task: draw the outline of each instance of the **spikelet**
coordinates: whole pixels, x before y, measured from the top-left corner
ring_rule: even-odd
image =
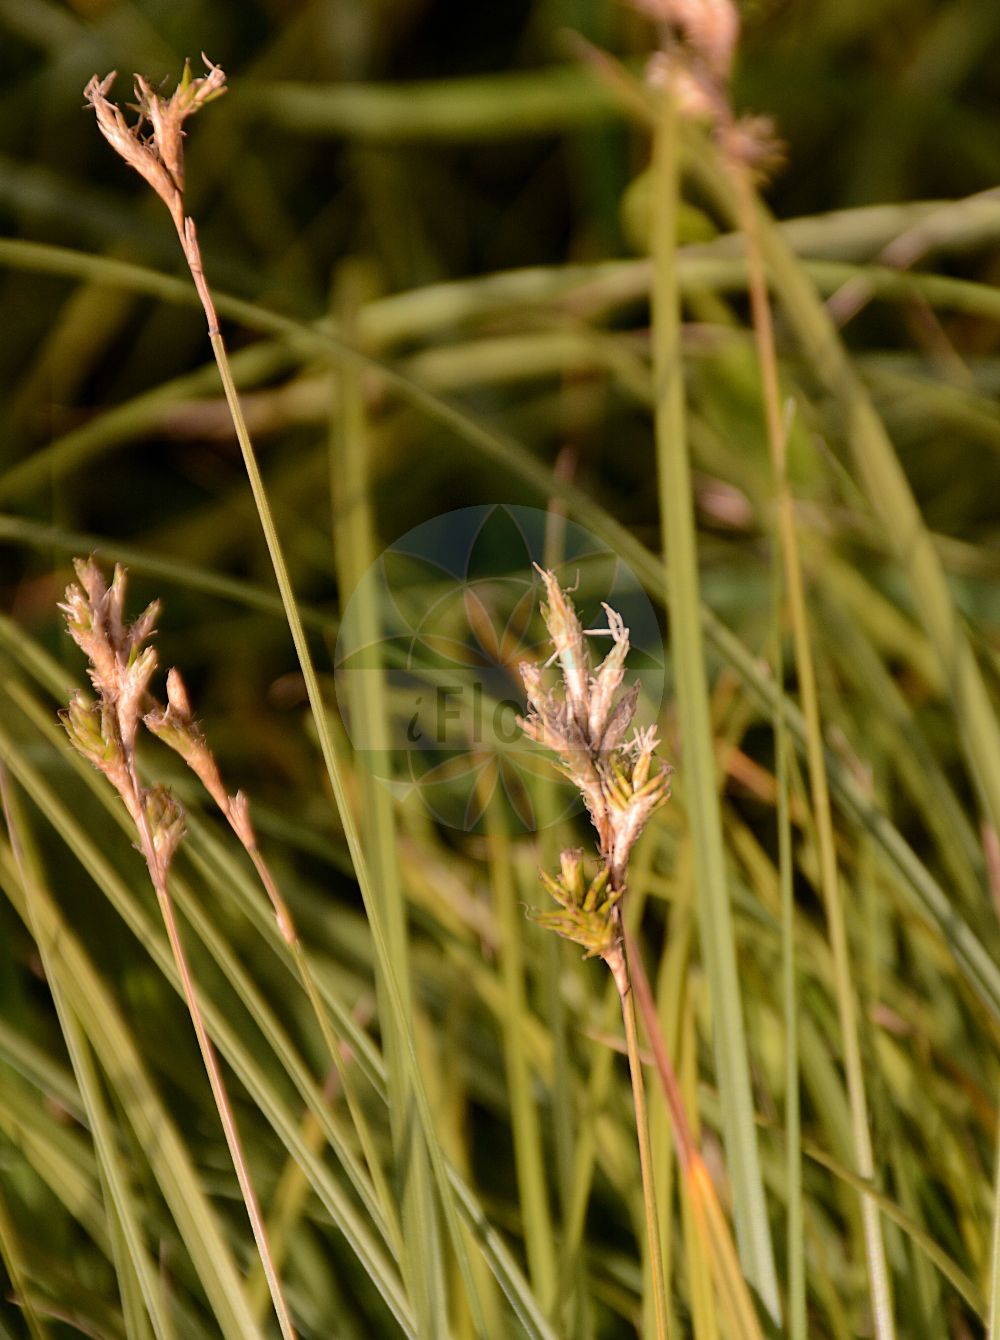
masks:
[[[533,914],[535,921],[584,946],[587,956],[614,954],[620,941],[619,904],[627,885],[628,863],[632,848],[655,810],[669,798],[671,767],[654,756],[658,741],[655,726],[635,731],[631,739],[626,739],[637,705],[638,683],[621,693],[630,634],[619,614],[605,603],[612,649],[592,674],[584,632],[571,599],[560,587],[554,573],[540,569],[547,597],[541,608],[560,668],[561,688],[545,689],[541,667],[523,663],[520,668],[528,701],[528,713],[520,722],[525,734],[556,754],[560,769],[580,793],[597,834],[600,863],[596,876],[588,882],[583,872],[583,854],[578,848],[562,852],[560,874],[554,877],[542,872],[542,882],[563,910]]]

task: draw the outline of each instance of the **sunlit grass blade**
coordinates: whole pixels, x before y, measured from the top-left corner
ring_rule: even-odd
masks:
[[[657,391],[655,422],[662,536],[667,562],[667,587],[689,817],[692,829],[702,945],[712,997],[717,1078],[723,1101],[724,1139],[740,1253],[749,1278],[776,1322],[781,1309],[754,1123],[748,1059],[715,776],[716,767],[705,672],[690,472],[685,434],[684,386],[680,350],[678,293],[674,263],[679,163],[679,124],[672,95],[665,94],[655,138],[655,195],[653,318],[654,369]]]
[[[147,1316],[157,1340],[171,1340],[175,1333],[142,1228],[140,1211],[118,1149],[118,1140],[104,1099],[91,1050],[80,1023],[64,996],[57,966],[53,961],[53,943],[48,939],[46,910],[52,906],[51,895],[42,886],[43,875],[35,837],[29,828],[21,806],[11,786],[0,783],[12,852],[19,874],[32,929],[42,960],[86,1111],[108,1203],[126,1334],[141,1337],[148,1334]],[[138,1292],[143,1310],[137,1314]]]
[[[516,895],[512,845],[505,830],[505,815],[497,812],[499,804],[495,797],[486,814],[489,849],[489,879],[500,932],[500,973],[504,991],[503,1017],[503,1044],[524,1238],[531,1282],[543,1310],[551,1316],[558,1292],[555,1237],[548,1198],[547,1159],[543,1144],[530,1061],[525,1048],[524,1022],[528,1009],[524,986],[525,970],[523,939],[527,933]]]
[[[100,978],[48,895],[38,886],[33,891],[34,906],[30,911],[17,877],[8,865],[1,873],[8,898],[25,921],[32,920],[52,947],[50,965],[60,979],[68,1004],[84,1028],[109,1081],[116,1090],[137,1139],[147,1151],[150,1167],[162,1190],[224,1335],[239,1340],[256,1340],[259,1334],[247,1307],[238,1270],[200,1186],[186,1148],[149,1081],[145,1067],[122,1018]]]
[[[14,1225],[2,1196],[0,1196],[0,1259],[6,1272],[17,1303],[22,1308],[26,1326],[31,1340],[49,1340],[50,1333],[36,1310],[33,1297],[26,1283],[26,1275],[21,1258],[21,1248]]]
[[[386,1304],[408,1330],[408,1311],[393,1272],[377,1238],[325,1166],[304,1145],[297,1116],[288,1107],[253,1056],[250,1048],[210,998],[203,1000],[205,1018],[216,1045],[231,1065],[283,1142],[306,1170],[317,1193],[370,1274],[374,1275]],[[164,936],[154,929],[128,889],[30,765],[16,752],[7,736],[0,731],[0,745],[13,772],[156,962],[157,967],[176,991],[180,985]],[[180,901],[235,986],[247,994],[265,1029],[270,1024],[279,1056],[291,1070],[321,1121],[327,1122],[326,1105],[270,1020],[270,1014],[237,966],[233,956],[194,899],[187,901],[182,883],[177,884]],[[339,1143],[336,1128],[326,1124],[327,1135],[334,1144]]]
[[[761,205],[755,205],[755,219],[763,257],[768,267],[774,291],[804,353],[830,393],[840,412],[843,433],[868,501],[909,580],[913,601],[937,654],[971,771],[994,826],[1000,823],[1000,730],[981,673],[948,585],[944,570],[893,446],[818,294]],[[716,168],[701,164],[700,179],[726,211],[733,210],[732,192]]]
[[[366,1262],[377,1262],[378,1254],[326,1171],[302,1143],[296,1114],[289,1113],[275,1095],[271,1095],[244,1047],[239,1044],[209,1001],[205,1012],[218,1044],[268,1115],[283,1140],[309,1174],[311,1184]],[[521,1273],[495,1230],[489,1224],[479,1202],[464,1180],[451,1169],[447,1172],[473,1240],[529,1335],[546,1337],[552,1334]],[[19,775],[43,804],[57,828],[61,828],[82,860],[169,980],[174,980],[167,950],[120,884],[34,775],[21,759]],[[30,644],[20,644],[18,651],[49,686],[60,687],[64,677],[44,654],[30,655]],[[369,1045],[344,1012],[338,1018],[338,1028],[351,1041],[361,1059]],[[372,1267],[385,1297],[398,1307],[397,1286],[381,1265]],[[81,775],[100,798],[108,794],[91,768],[81,767]],[[283,944],[275,929],[273,914],[262,908],[262,932]],[[378,1060],[368,1054],[366,1062],[378,1084],[385,1083]],[[336,998],[323,991],[328,1008],[341,1008]],[[214,947],[223,965],[227,957],[217,942]],[[45,733],[41,720],[32,712],[35,728]],[[313,1108],[325,1120],[324,1106],[320,1101]],[[59,737],[54,723],[48,724],[53,740]],[[232,873],[233,884],[240,886],[240,875]],[[197,916],[197,905],[192,903],[192,914]],[[269,1012],[262,1010],[261,1017],[266,1021]],[[207,936],[210,949],[214,936]]]
[[[749,169],[735,162],[729,164],[736,186],[738,215],[742,221],[748,257],[752,316],[761,372],[764,407],[778,503],[780,543],[800,694],[807,730],[807,759],[819,854],[819,872],[834,962],[835,988],[853,1130],[853,1142],[858,1173],[866,1182],[875,1180],[875,1165],[858,1018],[859,1011],[846,927],[845,899],[839,873],[811,635],[794,512],[787,471],[787,415],[782,412],[772,317],[758,238],[754,196]],[[895,1325],[883,1231],[878,1209],[867,1196],[861,1206],[872,1313],[877,1338],[893,1340]],[[790,1088],[798,1085],[794,1068],[790,1072]],[[791,915],[790,895],[786,890],[786,915]],[[786,868],[784,875],[786,886],[791,876]]]
[[[403,892],[392,797],[361,759],[358,776],[362,799],[358,825],[366,854],[370,854],[373,888],[385,926],[386,947],[403,1011],[401,1020],[385,1004],[384,968],[376,975],[376,993],[382,1003],[380,1016],[392,1022],[383,1032],[388,1104],[395,1163],[395,1179],[401,1192],[402,1215],[392,1210],[397,1252],[421,1337],[445,1335],[447,1309],[439,1229],[425,1141],[414,1119],[413,1081],[404,1053],[407,1042],[398,1029],[413,1037],[414,1009],[407,909]],[[342,614],[377,555],[369,480],[370,444],[363,393],[358,368],[344,365],[331,385],[339,401],[330,426],[330,472],[333,548]],[[391,733],[382,667],[377,663],[351,681],[350,712],[365,748],[385,757],[390,747]],[[339,279],[338,305],[343,326],[351,335],[363,286],[362,278],[346,267]],[[381,611],[365,600],[360,606],[357,636],[371,656],[378,656]]]

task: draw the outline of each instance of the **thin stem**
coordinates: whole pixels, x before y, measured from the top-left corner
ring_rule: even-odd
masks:
[[[656,1012],[654,999],[637,944],[630,933],[625,933],[631,983],[637,996],[673,1129],[677,1156],[683,1173],[687,1174],[697,1152],[687,1117],[679,1080],[669,1055]]]
[[[793,504],[786,471],[786,431],[782,416],[774,333],[757,223],[754,195],[747,167],[733,163],[737,203],[746,244],[751,309],[761,375],[768,437],[777,486],[779,526],[802,706],[807,725],[807,756],[819,850],[820,877],[834,962],[835,988],[842,1038],[857,1171],[867,1181],[874,1181],[875,1169],[859,1037],[857,1006],[850,968],[850,952],[839,875],[808,616]],[[876,1200],[867,1194],[862,1198],[861,1211],[875,1331],[878,1340],[891,1340],[895,1333],[889,1278],[880,1214]]]
[[[214,349],[214,340],[220,334],[217,315],[213,299],[205,277],[195,223],[192,217],[186,217],[178,230],[180,239],[192,278],[207,319],[208,333]]]
[[[778,795],[777,803],[778,859],[781,911],[782,992],[786,1042],[785,1112],[787,1201],[787,1271],[789,1340],[807,1340],[807,1310],[802,1179],[800,1079],[797,966],[796,960],[794,876],[789,795],[789,747],[788,732],[783,713],[776,709],[773,714],[775,745],[775,773]],[[782,651],[780,569],[776,567],[775,681],[779,686],[784,682]]]
[[[795,909],[788,786],[789,782],[788,733],[782,711],[774,710],[775,770],[778,791],[777,812],[779,879],[781,894],[782,958],[782,992],[786,1034],[786,1081],[785,1126],[786,1130],[788,1327],[790,1340],[805,1340],[807,1329],[805,1257],[804,1249],[798,1019],[795,947]],[[780,508],[783,538],[788,526],[791,502],[786,459],[787,420],[780,408],[779,380],[769,297],[757,237],[752,203],[753,194],[747,168],[737,163],[738,201],[746,247],[752,316],[760,363],[767,432]],[[775,562],[774,652],[773,659],[774,682],[780,687],[784,682],[782,642],[782,568],[798,560],[783,540]]]
[[[284,1340],[296,1340],[296,1335],[273,1259],[262,1212],[253,1184],[217,1056],[206,1028],[168,889],[166,870],[156,850],[133,761],[129,764],[135,793],[139,800],[134,812],[142,850],[156,894],[183,991],[253,1232],[261,1263]]]
[[[678,709],[683,745],[702,948],[711,993],[716,1074],[723,1106],[722,1133],[732,1191],[736,1234],[745,1271],[776,1325],[781,1319],[781,1306],[755,1124],[749,1062],[716,773],[716,762],[702,624],[697,541],[687,429],[680,328],[680,303],[676,259],[679,200],[679,112],[670,89],[663,92],[654,141],[653,188],[654,192],[652,338],[655,385],[655,432],[661,529],[667,562],[666,583],[671,625]]]
[[[478,1287],[471,1268],[466,1240],[455,1202],[454,1178],[450,1176],[437,1138],[426,1090],[422,1082],[413,1037],[404,1027],[407,1012],[401,985],[394,974],[385,924],[372,884],[369,867],[350,810],[346,788],[326,716],[326,709],[277,530],[255,453],[243,415],[223,338],[215,323],[215,314],[210,295],[205,309],[210,340],[277,583],[284,612],[300,666],[325,765],[357,878],[378,964],[390,1009],[399,1031],[403,1060],[409,1075],[417,1116],[427,1147],[451,1241],[468,1294],[471,1310],[480,1333],[485,1333],[485,1322]],[[180,240],[194,248],[199,269],[191,273],[198,287],[201,262],[194,230]],[[541,1314],[531,1307],[531,1320],[538,1333],[550,1333]],[[518,1297],[517,1304],[521,1317],[524,1298]],[[192,262],[185,244],[185,257]]]
[[[687,1184],[690,1204],[699,1229],[708,1242],[714,1275],[726,1315],[732,1324],[733,1334],[741,1340],[762,1340],[762,1332],[726,1218],[723,1212],[707,1169],[693,1138],[678,1078],[670,1058],[657,1013],[650,984],[637,946],[630,935],[626,937],[632,985],[637,998],[670,1116],[678,1160]]]
[[[652,1286],[657,1340],[667,1340],[668,1330],[665,1283],[659,1237],[659,1225],[653,1171],[653,1159],[649,1123],[628,961],[622,937],[604,958],[613,976],[620,1000],[625,1031],[627,1051],[634,1103],[643,1190],[648,1256]],[[620,910],[616,916],[620,925]]]
[[[989,1305],[988,1327],[987,1332],[988,1340],[1000,1340],[1000,1128],[998,1128],[998,1135],[995,1157],[996,1166],[995,1171],[993,1217],[990,1257]]]
[[[365,1160],[375,1190],[386,1218],[387,1229],[396,1258],[400,1259],[402,1250],[401,1231],[394,1201],[379,1159],[373,1136],[357,1095],[349,1066],[322,1002],[316,982],[291,912],[261,851],[255,844],[244,845],[271,904],[283,938],[292,953],[297,969],[319,1027],[324,1043],[333,1063]],[[240,836],[239,826],[232,824],[233,830]]]

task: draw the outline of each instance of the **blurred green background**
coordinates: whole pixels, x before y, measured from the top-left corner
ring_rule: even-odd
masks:
[[[46,728],[83,668],[55,613],[77,552],[128,562],[134,611],[159,596],[162,662],[182,666],[228,785],[245,789],[327,993],[381,1042],[370,939],[205,330],[166,210],[99,137],[81,91],[92,74],[120,70],[114,96],[126,102],[132,70],[172,87],[186,57],[205,53],[228,72],[231,91],[188,126],[187,193],[278,524],[330,699],[337,621],[361,566],[418,524],[456,508],[495,503],[548,507],[563,480],[591,501],[569,513],[615,548],[616,523],[633,538],[666,635],[665,753],[678,764],[678,794],[642,850],[649,968],[721,1170],[710,1011],[694,925],[683,764],[662,588],[649,326],[650,137],[593,67],[594,46],[640,76],[656,32],[618,0],[241,3],[0,0],[0,386],[0,567],[6,767],[26,793],[49,886],[128,1022],[222,1218],[233,1260],[249,1269],[251,1247],[185,1014],[156,966],[102,895],[109,882],[43,801],[49,793],[99,839],[152,919],[156,909],[128,843]],[[778,307],[783,389],[797,403],[790,452],[832,766],[862,794],[918,865],[887,871],[887,837],[835,791],[881,1191],[896,1212],[888,1237],[900,1337],[983,1335],[990,1288],[998,1033],[996,874],[961,710],[915,612],[909,573],[851,463],[843,404]],[[737,110],[773,117],[786,160],[762,193],[832,315],[902,463],[995,702],[1000,651],[1000,7],[992,0],[791,0],[746,4],[733,95]],[[535,841],[452,831],[409,812],[364,835],[380,878],[393,869],[407,910],[417,1037],[443,1144],[543,1299],[524,1215],[550,1224],[561,1259],[560,1305],[543,1304],[559,1336],[643,1333],[637,1171],[625,1070],[590,1091],[615,1017],[602,1012],[600,972],[520,918],[522,905],[542,903],[534,871],[566,841],[591,842],[579,821]],[[769,654],[774,626],[773,493],[743,271],[727,219],[697,170],[708,141],[689,138],[678,268],[702,595],[747,653],[739,668],[715,640],[707,664],[757,1117],[782,1288],[785,1280],[784,1052],[772,721],[747,687],[746,664]],[[0,963],[0,1242],[19,1257],[50,1334],[145,1335],[121,1299],[88,1125],[5,846]],[[792,775],[801,982],[809,1336],[872,1335],[813,829]],[[222,830],[193,819],[190,877],[211,923],[192,952],[205,989],[253,1052],[256,1015],[210,947],[229,946],[321,1083],[330,1061],[259,904],[218,852]],[[318,1199],[302,1194],[287,1228],[289,1294],[305,1336],[396,1334],[398,1328]],[[180,1337],[220,1331],[105,1058],[103,1082]],[[266,1205],[286,1167],[262,1093],[240,1075],[237,1104]],[[697,1303],[697,1251],[669,1194],[677,1334],[715,1335]],[[403,388],[324,345],[277,330],[268,315],[336,323],[340,338],[409,379]],[[293,1125],[302,1118],[283,1041],[260,1053],[268,1091]],[[919,915],[924,876],[941,890],[989,966],[971,974],[947,916]],[[491,1336],[527,1334],[496,1290],[485,1282]],[[454,1334],[474,1334],[454,1265],[444,1252]],[[345,482],[342,438],[357,431],[364,507]],[[370,796],[337,724],[354,806],[371,820]],[[532,1148],[543,1157],[547,1211],[525,1206]],[[390,1126],[377,1084],[364,1097],[389,1166]],[[154,750],[156,765],[197,815],[193,785]],[[27,1335],[22,1306],[0,1301],[0,1335]],[[539,1113],[535,1131],[514,1114],[524,1084]],[[563,1237],[578,1187],[589,1212]],[[524,936],[514,965],[498,946]]]
[[[577,33],[641,68],[652,27],[621,3],[232,5],[38,4],[28,0],[4,7],[0,199],[5,234],[182,274],[182,260],[165,210],[110,151],[81,110],[81,89],[92,73],[120,69],[116,96],[126,101],[133,69],[170,84],[185,58],[204,50],[230,74],[231,91],[189,136],[187,189],[212,283],[225,292],[310,321],[334,309],[346,282],[358,303],[519,267],[559,267],[642,255],[648,234],[647,141],[574,55]],[[267,567],[227,420],[215,402],[201,315],[191,306],[40,273],[22,263],[4,266],[0,377],[8,392],[0,503],[9,513],[265,581]],[[774,116],[788,159],[767,194],[778,217],[987,192],[1000,174],[996,113],[1000,14],[985,0],[957,4],[747,4],[735,88],[737,108]],[[404,360],[420,353],[440,388],[549,462],[568,444],[572,471],[613,515],[655,548],[657,529],[648,423],[626,370],[608,371],[612,346],[642,359],[643,282],[630,295],[535,302],[479,295],[466,319],[432,302],[412,319],[372,316],[374,352]],[[932,524],[963,539],[989,532],[997,456],[972,429],[972,409],[944,447],[892,377],[917,372],[941,351],[912,310],[876,303],[850,322],[846,335],[860,357],[879,357],[879,388],[905,439],[908,468]],[[471,502],[544,502],[535,489],[408,406],[390,402],[380,416],[373,485],[376,535],[387,544],[425,518]],[[289,384],[287,360],[252,371],[261,391],[255,428],[267,469],[295,523],[290,535],[300,594],[320,602],[332,599],[329,508],[318,502],[325,408],[319,382]],[[760,432],[733,385],[719,385],[711,309],[691,310],[692,392],[718,450],[701,441],[696,464],[710,477],[720,473],[718,454],[738,444],[726,483],[745,489]],[[185,630],[187,664],[204,657],[219,702],[259,692],[245,681],[244,647],[225,606],[209,622],[179,594],[171,599],[171,625]],[[812,251],[830,260],[871,259],[911,217],[833,220]],[[5,548],[10,593],[24,616],[49,617],[52,553],[21,543]],[[966,227],[934,256],[940,271],[991,283],[997,262],[987,223]],[[969,377],[989,395],[995,323],[968,312],[949,315],[949,333]],[[745,601],[728,581],[719,550],[743,539],[708,514],[705,555],[721,585],[716,599]],[[202,380],[133,411],[103,433],[94,418],[202,367]],[[695,193],[683,225],[694,240],[708,239],[719,225]],[[457,349],[469,330],[498,339],[465,367]],[[588,321],[620,339],[573,356]],[[238,320],[225,328],[236,351],[257,338]],[[265,675],[278,675],[291,650],[281,640]]]

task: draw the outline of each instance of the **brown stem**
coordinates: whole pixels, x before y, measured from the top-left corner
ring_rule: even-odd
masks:
[[[189,215],[183,218],[183,226],[178,230],[187,263],[206,316],[210,340],[214,340],[220,334],[218,320],[213,300],[204,273],[195,222]]]
[[[700,1235],[708,1241],[713,1274],[725,1310],[733,1324],[733,1334],[752,1340],[760,1340],[761,1332],[755,1309],[744,1278],[726,1219],[720,1204],[709,1172],[693,1138],[678,1080],[664,1040],[651,989],[638,948],[632,936],[626,934],[632,983],[643,1019],[669,1112],[677,1155],[688,1188],[689,1202]]]
[[[263,1215],[254,1187],[219,1062],[204,1021],[188,960],[184,950],[168,885],[166,865],[156,849],[134,761],[132,757],[129,761],[129,771],[135,803],[133,813],[140,840],[140,844],[155,891],[184,995],[223,1129],[284,1340],[296,1340],[296,1334],[273,1261]]]
[[[637,945],[629,932],[625,932],[633,985],[667,1106],[674,1134],[676,1152],[683,1171],[687,1172],[698,1155],[687,1117],[679,1082],[664,1039],[651,989]]]

